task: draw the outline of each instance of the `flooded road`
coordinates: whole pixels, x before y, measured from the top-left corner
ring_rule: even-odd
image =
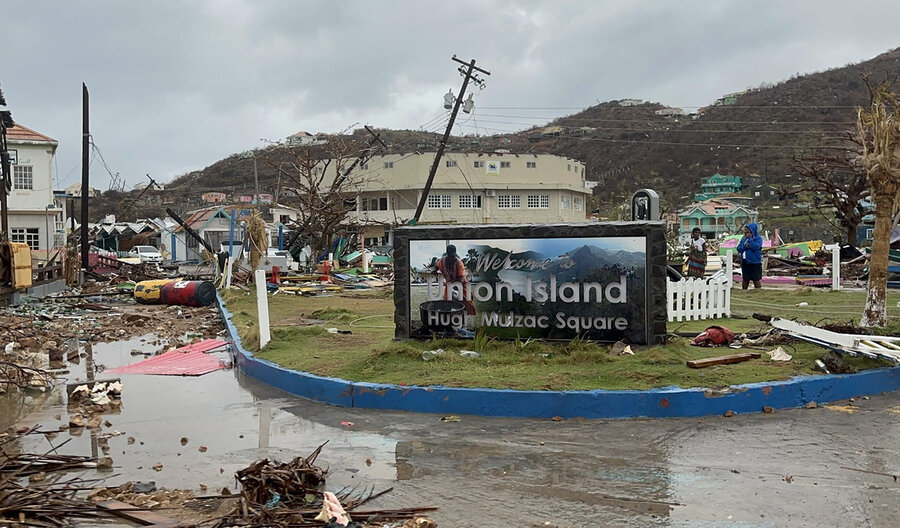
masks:
[[[859,526],[895,526],[900,512],[900,487],[889,475],[900,473],[900,396],[894,393],[843,405],[741,416],[659,420],[539,420],[462,416],[459,422],[441,422],[440,415],[338,408],[293,397],[229,369],[197,377],[124,375],[121,412],[104,416],[112,424],[99,432],[123,432],[107,441],[115,466],[107,486],[129,481],[154,481],[160,486],[211,494],[225,487],[236,490],[232,474],[260,457],[287,459],[311,453],[319,444],[329,441],[317,462],[328,469],[328,488],[375,486],[377,491],[393,486],[393,491],[371,503],[372,509],[432,506],[441,508],[430,516],[443,527],[519,526],[524,527],[653,526],[690,527]],[[48,396],[30,398],[27,405],[0,397],[2,421],[53,429],[68,421],[64,396],[58,390]],[[151,337],[92,345],[98,379],[103,379],[102,366],[112,368],[144,359],[132,350],[156,351]],[[59,452],[89,456],[98,448],[89,429],[76,436],[62,431],[54,444],[73,438]],[[31,452],[46,452],[51,447],[45,438],[32,434],[24,447]],[[86,360],[67,365],[70,379],[86,377]]]

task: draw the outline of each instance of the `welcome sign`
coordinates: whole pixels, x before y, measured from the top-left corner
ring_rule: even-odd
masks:
[[[429,337],[437,332],[465,337],[483,328],[488,334],[503,338],[571,339],[577,337],[601,341],[625,340],[631,343],[652,342],[665,333],[665,260],[663,227],[656,221],[602,224],[558,224],[542,226],[477,226],[400,228],[395,233],[395,292],[397,337]],[[660,293],[661,292],[657,307],[650,301]]]

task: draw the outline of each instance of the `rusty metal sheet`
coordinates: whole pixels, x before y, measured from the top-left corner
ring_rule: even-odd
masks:
[[[198,376],[226,367],[217,357],[206,354],[208,351],[228,345],[225,341],[210,339],[169,351],[133,364],[104,371],[105,374],[138,374],[188,376]]]

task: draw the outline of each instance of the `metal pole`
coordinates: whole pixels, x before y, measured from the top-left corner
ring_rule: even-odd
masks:
[[[229,257],[233,257],[233,244],[234,240],[235,220],[235,210],[232,209],[230,215],[229,243],[228,254],[229,252]]]
[[[459,95],[456,99],[454,105],[446,130],[441,140],[433,163],[426,181],[422,195],[417,207],[414,217],[409,221],[409,225],[415,225],[418,221],[420,217],[432,186],[436,171],[444,151],[461,104],[465,95],[465,91],[471,78],[473,77],[473,70],[477,70],[490,76],[490,72],[475,67],[475,58],[468,63],[461,61],[454,56],[453,60],[465,65],[467,68]]]
[[[253,161],[254,174],[255,186],[255,193],[254,198],[252,203],[254,204],[258,203],[259,195],[259,189],[257,169],[257,162],[254,154]]]
[[[89,144],[90,140],[89,125],[89,94],[86,86],[83,82],[83,124],[82,147],[82,177],[81,200],[81,264],[83,269],[87,270],[89,267],[88,248],[89,196]]]

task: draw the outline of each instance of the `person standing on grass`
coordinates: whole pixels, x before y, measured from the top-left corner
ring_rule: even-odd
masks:
[[[688,277],[704,278],[705,270],[707,263],[707,246],[706,239],[701,236],[701,231],[699,227],[695,227],[692,231],[691,238],[689,242],[688,271]]]
[[[743,228],[744,234],[737,247],[737,251],[741,256],[742,280],[742,289],[747,290],[751,281],[756,289],[761,288],[762,268],[762,248],[763,242],[762,238],[758,233],[758,223],[749,223]]]

